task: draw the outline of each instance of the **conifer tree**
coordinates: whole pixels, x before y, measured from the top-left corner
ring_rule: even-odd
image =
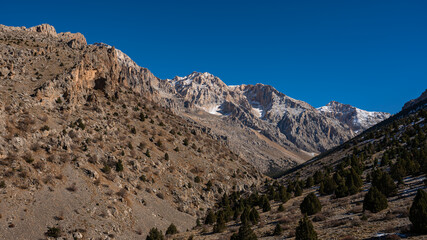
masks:
[[[314,193],[310,193],[305,197],[303,201],[300,205],[301,212],[304,214],[312,215],[315,214],[320,211],[322,207],[320,202],[316,195]]]
[[[216,222],[216,217],[213,211],[211,210],[209,210],[205,220],[205,224],[211,225]]]
[[[419,189],[410,209],[410,211],[409,218],[413,225],[413,231],[414,231],[421,234],[427,234],[427,193],[423,190]]]
[[[172,235],[178,233],[177,227],[172,223],[171,223],[169,227],[168,227],[166,231],[166,235]]]
[[[364,210],[368,210],[374,213],[380,212],[382,210],[386,209],[388,206],[387,200],[386,196],[382,193],[374,186],[371,187],[371,188],[365,196],[363,204],[363,208]]]
[[[164,240],[164,237],[162,231],[161,231],[156,228],[152,228],[149,233],[147,237],[146,236],[146,240]]]
[[[277,223],[273,232],[274,237],[275,236],[278,236],[282,234],[283,233],[283,229],[279,223]]]
[[[233,234],[230,239],[231,240],[257,240],[257,237],[249,225],[250,224],[242,224],[242,225],[239,229],[238,233]]]
[[[308,218],[306,214],[299,222],[298,226],[297,226],[295,234],[296,234],[295,239],[296,240],[318,240],[317,235],[311,222]]]

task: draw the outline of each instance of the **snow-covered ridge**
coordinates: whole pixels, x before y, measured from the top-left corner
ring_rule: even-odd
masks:
[[[335,101],[333,101],[324,106],[317,108],[317,110],[326,115],[330,117],[333,117],[339,120],[340,122],[348,124],[354,132],[358,133],[390,117],[391,114],[383,112],[368,111],[357,108],[353,106],[347,104],[343,104]]]

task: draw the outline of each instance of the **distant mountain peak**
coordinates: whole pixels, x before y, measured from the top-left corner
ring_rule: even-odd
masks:
[[[389,113],[381,112],[376,112],[363,110],[348,104],[344,104],[336,101],[330,101],[327,105],[317,108],[320,112],[328,116],[336,119],[342,123],[348,125],[355,133],[359,133],[364,130],[375,124],[384,120],[391,116]]]

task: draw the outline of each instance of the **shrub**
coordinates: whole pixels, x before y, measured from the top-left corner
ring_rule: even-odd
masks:
[[[164,240],[164,237],[162,231],[161,231],[156,228],[152,228],[149,233],[147,237],[146,236],[146,240]]]
[[[168,227],[166,231],[166,235],[172,235],[178,233],[178,231],[176,227],[172,222],[169,227]]]
[[[201,182],[201,178],[198,176],[197,175],[194,179],[195,184],[196,183],[200,183]]]
[[[318,240],[317,235],[311,222],[308,218],[306,214],[299,222],[299,223],[296,229],[295,236],[295,240]]]
[[[424,190],[419,189],[410,209],[409,218],[413,225],[413,231],[414,231],[418,233],[425,234],[427,233],[427,194]]]
[[[388,206],[387,199],[384,194],[379,191],[375,186],[372,186],[368,193],[365,196],[363,204],[363,208],[364,210],[368,210],[374,213],[380,212],[382,210],[386,209]]]
[[[283,204],[280,204],[278,208],[278,212],[283,212],[285,210]]]
[[[116,167],[115,165],[116,169],[116,171],[119,172],[124,170],[124,166],[123,165],[122,160],[118,160],[116,163]]]
[[[48,227],[48,229],[46,233],[44,234],[48,237],[59,238],[61,235],[61,229],[57,227]]]
[[[320,202],[319,200],[314,193],[309,193],[304,199],[300,206],[301,212],[304,214],[312,215],[317,213],[320,212],[322,207]]]

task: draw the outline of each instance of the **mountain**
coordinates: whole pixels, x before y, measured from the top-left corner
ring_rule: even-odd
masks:
[[[128,57],[114,48],[103,44],[89,45],[80,33],[57,33],[52,26],[44,24],[33,28],[0,26],[0,197],[0,239],[44,239],[59,235],[67,239],[141,239],[154,226],[165,229],[173,222],[180,232],[191,229],[208,208],[212,208],[223,192],[256,189],[264,178],[255,168],[227,147],[225,140],[215,138],[207,132],[205,127],[177,115],[157,101],[161,97],[158,89],[168,83],[157,78],[146,69],[138,66]]]
[[[185,239],[193,235],[195,239],[254,239],[249,235],[254,234],[260,239],[292,239],[296,236],[307,239],[299,230],[316,232],[317,239],[426,239],[426,232],[415,231],[414,222],[427,223],[426,212],[422,213],[419,219],[413,218],[422,211],[414,211],[416,204],[427,189],[427,101],[423,100],[407,108],[356,136],[343,144],[321,154],[287,172],[273,181],[266,182],[258,193],[244,192],[234,192],[223,196],[209,216],[227,216],[228,212],[241,214],[239,218],[224,218],[222,228],[219,229],[220,224],[206,224],[189,232],[177,234],[174,238]],[[302,228],[302,218],[311,223]],[[368,200],[374,194],[374,203]],[[251,224],[245,226],[245,220]],[[243,205],[245,210],[239,212]]]
[[[187,76],[167,80],[177,94],[173,96],[181,99],[183,103],[178,104],[177,111],[181,111],[185,106],[188,116],[198,123],[208,126],[212,132],[227,139],[231,148],[257,167],[264,173],[273,173],[278,169],[282,169],[303,162],[315,155],[342,143],[371,126],[387,118],[391,114],[364,111],[348,105],[344,105],[333,102],[324,107],[317,109],[304,102],[292,98],[278,91],[271,86],[261,84],[249,85],[228,86],[220,79],[212,74],[194,72]],[[233,125],[233,131],[223,131],[226,126]],[[209,114],[198,114],[199,110]],[[241,149],[245,145],[250,147]]]
[[[325,106],[318,108],[319,111],[326,115],[336,119],[342,123],[350,127],[350,129],[356,133],[359,133],[380,122],[390,117],[391,114],[383,112],[371,112],[360,109],[347,104],[343,104],[335,101],[332,101]]]

